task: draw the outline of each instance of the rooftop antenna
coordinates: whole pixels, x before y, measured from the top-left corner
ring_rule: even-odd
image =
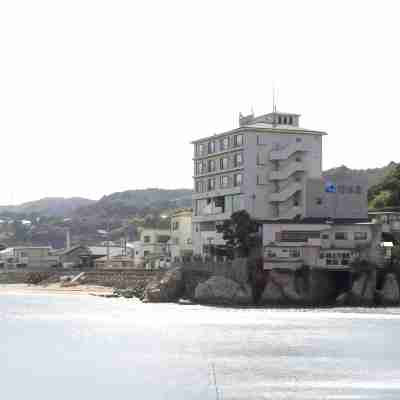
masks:
[[[276,96],[275,91],[276,93],[275,84],[273,84],[272,96],[273,106],[273,126],[276,126]]]

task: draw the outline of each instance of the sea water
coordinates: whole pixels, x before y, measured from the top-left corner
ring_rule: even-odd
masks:
[[[400,310],[395,308],[379,309],[319,309],[313,310],[241,309],[169,304],[143,304],[136,300],[99,298],[85,295],[0,294],[0,397],[7,400],[20,399],[60,400],[85,399],[155,399],[188,400],[239,399],[400,399]]]

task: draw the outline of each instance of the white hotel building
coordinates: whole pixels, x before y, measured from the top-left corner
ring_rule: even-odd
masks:
[[[231,213],[244,208],[254,219],[262,221],[283,220],[307,217],[306,182],[312,180],[322,182],[322,137],[325,132],[300,128],[299,123],[299,114],[273,112],[259,117],[239,115],[239,128],[230,131],[193,141],[194,147],[194,182],[195,192],[193,196],[193,240],[194,254],[203,254],[205,246],[223,244],[221,236],[216,233],[215,224],[231,217]]]

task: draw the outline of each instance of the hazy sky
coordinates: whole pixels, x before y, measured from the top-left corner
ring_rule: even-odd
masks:
[[[330,136],[324,138],[324,169],[344,164],[353,168],[379,167],[392,161],[400,161],[398,115],[400,87],[399,37],[399,7],[396,1],[283,1],[204,1],[169,1],[0,0],[0,60],[1,204],[17,203],[47,196],[81,196],[96,199],[111,192],[148,187],[178,188],[192,186],[192,140],[236,127],[239,112],[248,113],[253,106],[256,115],[271,111],[272,84],[278,88],[278,110],[302,114],[301,125],[308,128],[326,130]]]

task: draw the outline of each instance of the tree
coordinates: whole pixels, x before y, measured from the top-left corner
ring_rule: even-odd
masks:
[[[223,224],[217,226],[216,231],[223,234],[223,238],[226,242],[226,247],[234,251],[237,255],[248,257],[252,248],[253,249],[259,244],[258,227],[255,221],[252,220],[250,216],[245,210],[241,210],[232,214],[230,219],[223,222]]]
[[[371,187],[368,192],[368,199],[372,208],[396,207],[400,206],[400,163],[395,168],[388,173],[381,182]]]

